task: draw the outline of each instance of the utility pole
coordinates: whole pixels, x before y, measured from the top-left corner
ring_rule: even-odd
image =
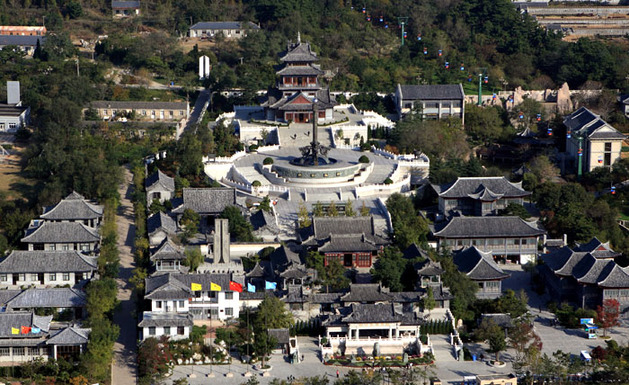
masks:
[[[477,105],[480,106],[482,105],[482,85],[483,77],[486,76],[485,74],[487,70],[485,69],[487,68],[479,68],[479,72],[478,77],[479,77],[478,88],[478,101]]]
[[[578,163],[577,176],[578,180],[580,180],[582,175],[582,168],[583,148],[583,137],[582,135],[578,135],[578,154],[577,152],[578,159]]]
[[[408,17],[397,17],[399,26],[401,27],[401,45],[404,46],[405,42],[405,27],[408,23]]]

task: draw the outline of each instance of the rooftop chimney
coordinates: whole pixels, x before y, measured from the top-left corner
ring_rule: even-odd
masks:
[[[7,104],[21,105],[20,89],[20,85],[19,81],[7,81]]]

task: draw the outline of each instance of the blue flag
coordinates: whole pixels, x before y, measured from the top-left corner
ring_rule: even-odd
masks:
[[[34,327],[32,327],[31,332],[35,334],[36,334],[41,332],[40,328]]]
[[[271,282],[265,281],[265,289],[267,290],[271,289],[272,290],[276,289],[277,284],[275,282]]]
[[[255,286],[249,283],[247,285],[247,291],[250,292],[255,292],[256,290]]]

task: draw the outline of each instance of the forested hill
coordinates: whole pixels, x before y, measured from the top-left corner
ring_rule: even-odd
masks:
[[[224,79],[233,78],[228,85],[254,89],[266,88],[273,79],[273,65],[277,63],[277,53],[285,48],[286,40],[295,38],[299,30],[303,39],[311,41],[322,60],[323,67],[336,73],[331,88],[339,90],[382,91],[391,92],[396,83],[432,83],[465,82],[480,70],[488,72],[488,89],[536,88],[551,88],[567,81],[572,89],[580,87],[589,80],[607,87],[626,89],[629,58],[625,39],[606,41],[582,39],[576,43],[563,42],[558,35],[540,28],[532,18],[522,14],[507,0],[354,0],[142,0],[142,17],[132,21],[112,21],[109,0],[5,0],[0,13],[1,24],[40,24],[44,15],[50,29],[63,29],[75,36],[90,30],[94,34],[109,34],[114,40],[123,34],[138,32],[140,24],[152,31],[162,31],[173,38],[186,33],[191,24],[201,21],[232,20],[252,21],[261,25],[263,32],[249,37],[237,47],[220,47],[212,61],[224,63],[226,68],[217,68]],[[151,53],[140,55],[145,61],[153,54],[161,57],[163,62],[179,77],[186,69],[173,63],[166,45],[161,44]],[[398,17],[407,17],[407,44],[400,48]],[[119,57],[121,64],[150,68],[150,63],[131,63]]]

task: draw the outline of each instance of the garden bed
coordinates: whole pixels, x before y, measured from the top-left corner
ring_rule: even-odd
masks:
[[[430,365],[434,363],[434,357],[429,353],[420,357],[416,355],[407,357],[409,358],[405,363],[401,355],[395,356],[383,356],[374,358],[370,356],[357,356],[353,358],[350,356],[335,356],[324,362],[324,365],[335,366],[340,366],[361,368],[382,367],[406,367],[409,363],[415,366],[420,365]]]

